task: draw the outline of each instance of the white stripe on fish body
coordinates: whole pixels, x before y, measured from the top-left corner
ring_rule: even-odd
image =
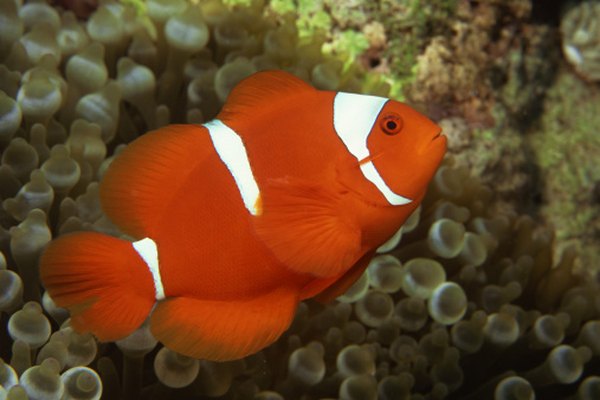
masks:
[[[259,204],[260,192],[258,185],[254,177],[243,141],[237,133],[219,120],[215,119],[202,125],[208,129],[208,130],[215,149],[218,155],[229,171],[233,178],[241,196],[246,209],[254,216],[260,214]]]
[[[350,153],[356,158],[358,162],[370,156],[370,152],[367,143],[369,135],[383,107],[389,99],[376,96],[338,92],[334,99],[333,111],[334,129]],[[395,206],[409,204],[412,200],[393,192],[387,185],[371,161],[360,165],[360,169],[366,179],[373,183],[391,205]]]
[[[133,247],[140,256],[146,263],[153,278],[155,291],[155,297],[157,301],[165,299],[165,294],[161,276],[160,273],[158,251],[156,243],[150,238],[145,238],[132,243]]]

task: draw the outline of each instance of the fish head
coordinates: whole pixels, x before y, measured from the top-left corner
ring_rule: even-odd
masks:
[[[377,199],[369,199],[376,204],[399,206],[410,204],[415,207],[424,195],[427,186],[444,156],[446,149],[446,139],[441,133],[441,128],[419,112],[400,102],[381,97],[338,92],[334,99],[334,130],[357,162],[355,166],[359,168],[363,179],[367,180],[373,190],[369,190]]]
[[[408,199],[417,199],[423,196],[427,186],[438,167],[446,151],[446,139],[440,127],[425,116],[407,105],[397,101],[390,100],[386,102],[374,123],[367,139],[368,156],[358,161],[362,168],[367,163],[372,162],[382,179],[392,192]]]

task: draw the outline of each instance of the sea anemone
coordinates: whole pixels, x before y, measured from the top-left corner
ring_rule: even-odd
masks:
[[[600,81],[600,3],[593,1],[583,1],[571,5],[566,11],[561,19],[560,29],[561,33],[563,54],[567,60],[582,77],[590,81]]]

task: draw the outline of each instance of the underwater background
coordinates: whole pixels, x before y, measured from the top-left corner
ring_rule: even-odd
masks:
[[[40,1],[0,0],[0,399],[357,399],[600,399],[600,133],[600,1],[458,0],[274,0],[268,1],[218,0]],[[40,284],[37,266],[40,253],[53,237],[79,229],[121,235],[101,211],[97,185],[112,160],[130,141],[150,130],[174,122],[203,123],[215,116],[235,84],[256,71],[284,68],[320,89],[375,94],[407,102],[439,123],[448,137],[449,153],[436,175],[421,207],[404,225],[395,242],[380,251],[358,283],[327,307],[313,302],[301,303],[291,328],[272,346],[243,360],[219,363],[186,358],[158,345],[145,327],[117,343],[99,343],[90,335],[81,335],[70,329],[67,312],[55,306]]]

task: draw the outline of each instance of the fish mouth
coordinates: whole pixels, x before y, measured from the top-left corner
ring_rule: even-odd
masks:
[[[439,129],[436,134],[432,136],[430,141],[425,145],[423,150],[426,149],[436,148],[441,147],[446,147],[447,139],[447,137],[443,134],[441,129]]]
[[[442,130],[441,129],[432,137],[431,141],[434,141],[439,138],[443,136],[442,134]]]
[[[441,145],[445,146],[447,141],[447,137],[443,134],[441,128],[431,139],[429,143],[430,146],[436,146]]]

